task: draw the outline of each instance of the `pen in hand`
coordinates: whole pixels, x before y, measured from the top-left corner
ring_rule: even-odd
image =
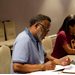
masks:
[[[49,61],[49,59],[47,57],[45,60],[45,63]]]

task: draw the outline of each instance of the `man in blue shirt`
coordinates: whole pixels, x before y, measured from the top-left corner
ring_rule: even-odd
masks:
[[[12,61],[11,64],[12,62],[11,69],[11,73],[13,74],[17,74],[28,73],[43,70],[51,70],[55,69],[55,64],[66,65],[70,63],[70,61],[68,57],[63,58],[63,60],[56,59],[48,55],[44,49],[42,45],[41,40],[44,39],[47,34],[48,34],[51,23],[50,25],[51,21],[51,19],[47,16],[40,14],[37,15],[32,17],[30,21],[30,27],[26,27],[25,30],[18,35],[15,41],[13,49]],[[51,60],[45,63],[44,61],[46,57],[48,60]]]

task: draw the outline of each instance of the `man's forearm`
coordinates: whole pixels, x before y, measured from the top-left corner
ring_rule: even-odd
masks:
[[[18,63],[14,63],[13,68],[14,72],[15,72],[28,73],[38,71],[40,70],[40,65],[36,65],[38,64],[34,65],[24,64]]]
[[[58,65],[62,65],[61,62],[61,60],[59,59],[54,59],[53,62]]]
[[[61,60],[59,59],[57,59],[47,54],[45,58],[46,59],[47,57],[50,61],[51,60],[56,64],[62,65],[61,64]]]
[[[51,60],[57,59],[47,54],[45,57],[45,60],[47,57],[50,61]]]

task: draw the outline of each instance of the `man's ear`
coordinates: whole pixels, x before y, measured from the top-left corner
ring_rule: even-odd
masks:
[[[39,24],[37,23],[36,22],[35,27],[38,28]]]

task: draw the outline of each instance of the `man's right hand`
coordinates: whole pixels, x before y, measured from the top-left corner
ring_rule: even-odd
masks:
[[[54,70],[55,68],[55,64],[51,61],[49,61],[44,64],[43,65],[43,70]]]

